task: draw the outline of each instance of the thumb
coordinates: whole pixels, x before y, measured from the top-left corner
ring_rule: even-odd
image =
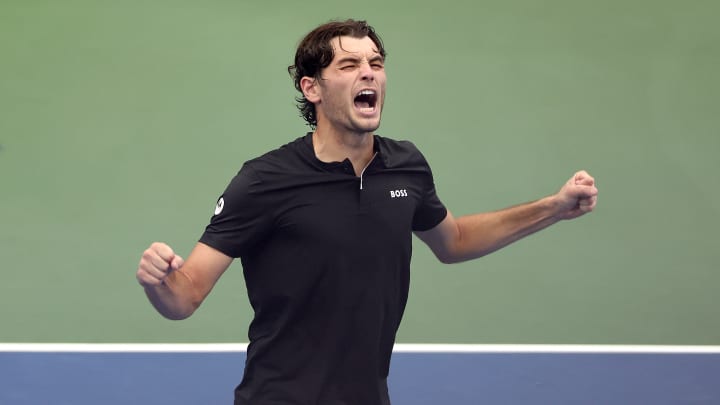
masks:
[[[572,187],[570,192],[575,198],[582,199],[591,198],[597,196],[599,190],[593,185],[585,185],[579,184]]]
[[[184,263],[184,261],[182,257],[178,255],[175,255],[172,259],[169,267],[171,271],[174,271],[179,269]]]

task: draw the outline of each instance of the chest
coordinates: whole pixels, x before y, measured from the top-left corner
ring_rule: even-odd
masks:
[[[389,246],[402,247],[408,243],[411,237],[413,219],[417,208],[422,201],[423,195],[421,184],[410,176],[387,174],[367,174],[362,179],[353,177],[347,179],[303,186],[290,194],[277,216],[276,229],[276,236],[293,239],[299,243],[312,244],[318,243],[341,250],[362,245],[367,248],[376,249]]]

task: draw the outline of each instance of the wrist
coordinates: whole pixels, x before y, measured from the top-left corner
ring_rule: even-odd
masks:
[[[554,223],[555,222],[562,220],[562,215],[563,211],[562,204],[557,194],[554,194],[543,198],[539,201],[541,205],[547,214],[547,217],[551,219]]]

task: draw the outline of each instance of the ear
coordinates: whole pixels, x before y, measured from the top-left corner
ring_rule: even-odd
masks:
[[[318,103],[320,100],[320,91],[319,86],[316,79],[309,77],[305,76],[301,78],[300,85],[303,92],[304,96],[309,102],[314,103]]]

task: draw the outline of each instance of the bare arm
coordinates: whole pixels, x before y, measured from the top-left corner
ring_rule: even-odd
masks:
[[[147,297],[160,314],[169,319],[179,320],[189,317],[200,305],[220,277],[229,266],[233,259],[207,245],[201,243],[197,244],[186,261],[174,253],[170,247],[163,243],[153,243],[142,255],[136,275],[138,282],[144,287]]]
[[[598,191],[593,178],[587,172],[582,171],[577,173],[554,195],[532,202],[497,211],[454,218],[450,211],[442,222],[431,230],[416,233],[419,238],[425,242],[442,263],[454,263],[473,259],[486,255],[564,219],[570,219],[578,217],[593,210],[596,204]]]

